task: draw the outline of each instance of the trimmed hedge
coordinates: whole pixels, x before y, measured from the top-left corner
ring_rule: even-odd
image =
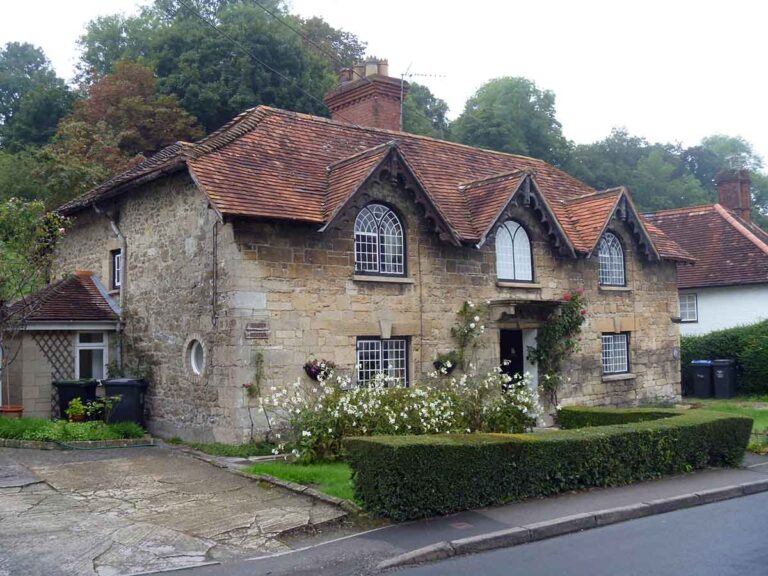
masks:
[[[601,408],[572,406],[559,410],[557,419],[559,426],[563,429],[575,429],[589,427],[615,425],[634,423],[655,420],[679,415],[680,411],[672,409],[644,408],[619,409],[613,408]]]
[[[400,521],[449,513],[533,497],[549,496],[565,491],[624,484],[711,466],[734,466],[740,463],[749,439],[752,419],[701,410],[626,411],[632,415],[619,416],[617,411],[609,411],[602,417],[590,413],[600,411],[566,408],[561,413],[572,423],[583,421],[596,422],[645,416],[657,418],[638,422],[541,433],[512,435],[492,434],[357,437],[345,440],[347,458],[352,468],[356,499],[370,512]]]
[[[768,393],[768,320],[753,324],[715,331],[705,335],[681,337],[681,365],[684,388],[689,389],[692,382],[692,372],[690,361],[700,359],[736,359],[737,381],[737,390],[741,393]]]

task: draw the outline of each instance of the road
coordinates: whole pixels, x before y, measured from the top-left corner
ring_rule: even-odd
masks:
[[[763,493],[586,531],[526,545],[474,555],[465,556],[433,564],[391,572],[399,576],[446,576],[480,574],[487,576],[511,575],[540,576],[566,575],[571,576],[677,576],[681,575],[704,576],[766,576],[768,572],[768,548],[765,543],[768,532],[768,493]]]

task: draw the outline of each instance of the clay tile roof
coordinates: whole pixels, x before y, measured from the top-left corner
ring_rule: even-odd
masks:
[[[603,232],[623,192],[622,188],[616,188],[576,198],[564,203],[571,225],[576,229],[577,233],[573,235],[575,248],[582,252],[591,252],[594,248]]]
[[[522,173],[530,174],[540,195],[572,246],[587,246],[592,242],[597,222],[587,222],[593,211],[577,208],[572,222],[568,202],[596,193],[589,186],[541,160],[482,149],[406,133],[356,126],[309,115],[260,106],[243,113],[217,131],[195,144],[179,144],[60,208],[65,214],[73,213],[103,198],[118,194],[158,173],[167,173],[185,165],[199,188],[222,217],[243,217],[301,221],[323,225],[384,158],[387,145],[391,143],[399,161],[406,166],[449,229],[455,242],[473,243],[480,241],[489,223],[509,198]],[[666,248],[656,251],[664,258],[679,258],[673,243],[665,243]],[[600,214],[607,213],[602,199],[594,201],[601,207]]]
[[[382,163],[394,146],[394,142],[389,142],[336,162],[328,166],[328,182],[324,206],[325,219],[329,220],[344,203],[350,197],[359,189],[378,166]]]
[[[51,284],[32,294],[10,305],[8,311],[14,322],[22,323],[39,322],[117,322],[119,318],[117,305],[111,300],[104,288],[92,272],[79,271],[74,274]]]
[[[768,235],[718,204],[655,212],[646,216],[650,222],[696,258],[695,266],[683,266],[678,268],[678,287],[685,288],[762,283],[768,283]]]

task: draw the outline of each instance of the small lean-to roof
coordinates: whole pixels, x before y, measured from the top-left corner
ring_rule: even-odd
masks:
[[[528,175],[572,247],[590,245],[594,225],[571,222],[570,202],[595,193],[589,186],[541,160],[491,151],[406,133],[351,125],[305,114],[260,106],[243,113],[217,131],[195,144],[179,143],[134,168],[60,208],[63,214],[72,214],[101,199],[120,194],[130,186],[186,166],[195,182],[221,216],[300,221],[324,225],[389,154],[397,154],[397,160],[406,166],[449,231],[454,242],[477,243],[483,239],[493,215],[508,201],[516,180]],[[682,253],[658,231],[654,240],[654,252],[663,258],[680,259]],[[584,220],[585,214],[577,209],[577,219]],[[487,180],[484,187],[471,184]],[[590,236],[581,239],[582,229]]]
[[[678,267],[678,287],[689,288],[768,283],[768,234],[749,222],[745,221],[719,204],[693,207],[661,211],[646,216],[652,224],[694,256],[696,260],[695,266]]]
[[[72,275],[64,278],[46,286],[38,291],[19,300],[9,306],[8,313],[12,324],[24,325],[39,322],[119,322],[119,309],[116,304],[109,296],[104,287],[90,271],[79,271]]]

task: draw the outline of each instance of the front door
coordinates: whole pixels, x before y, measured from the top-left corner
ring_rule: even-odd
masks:
[[[510,330],[502,329],[500,332],[500,358],[503,372],[513,377],[517,374],[524,375],[524,359],[525,353],[523,345],[523,335],[522,330]]]

